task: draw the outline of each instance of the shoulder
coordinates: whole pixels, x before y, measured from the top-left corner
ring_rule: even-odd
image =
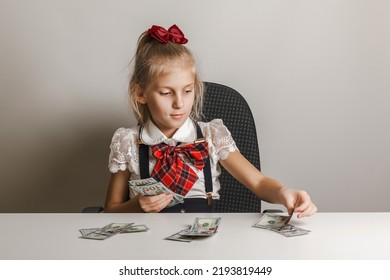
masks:
[[[134,136],[138,137],[139,133],[139,126],[135,126],[130,128],[125,128],[123,127],[119,128],[114,132],[114,136],[113,137],[125,138],[126,137],[134,137]]]
[[[198,123],[202,130],[213,129],[222,129],[226,128],[227,129],[225,125],[223,124],[223,120],[221,119],[214,119],[208,122],[198,122]]]
[[[122,127],[117,129],[114,133],[113,138],[112,136],[111,147],[114,148],[118,148],[123,145],[127,143],[128,144],[132,142],[137,141],[139,137],[139,126],[137,126],[130,128],[126,128]]]
[[[209,122],[200,122],[198,123],[207,142],[208,142],[212,157],[214,157],[218,160],[223,160],[227,158],[231,152],[238,151],[236,144],[230,132],[221,119],[215,119]]]
[[[214,119],[209,122],[198,122],[199,125],[204,135],[204,137],[213,139],[217,137],[218,138],[229,136],[231,135],[230,131],[228,129],[223,123],[222,119]]]
[[[139,127],[126,128],[121,128],[117,129],[114,133],[110,146],[109,162],[108,166],[111,173],[115,173],[120,170],[122,171],[129,170],[133,172],[138,151],[137,147],[138,143]]]

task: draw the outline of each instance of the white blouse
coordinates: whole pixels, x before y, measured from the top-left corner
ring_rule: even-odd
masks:
[[[136,126],[131,128],[120,128],[115,132],[110,146],[109,165],[108,165],[110,172],[115,173],[120,170],[124,171],[129,170],[131,174],[131,180],[140,179],[138,138],[148,145],[155,145],[163,142],[166,144],[175,146],[178,142],[185,143],[192,143],[197,139],[195,123],[189,119],[176,131],[172,138],[167,138],[155,125],[151,120],[147,122],[141,131],[141,136],[139,137],[140,126]],[[198,122],[204,136],[208,143],[213,185],[213,199],[219,199],[220,182],[218,178],[221,173],[221,168],[218,163],[219,161],[227,158],[230,152],[239,151],[232,137],[230,132],[220,119],[215,119],[209,122]],[[204,175],[203,170],[198,170],[185,156],[180,154],[183,160],[196,172],[198,179],[185,198],[206,198],[206,194],[204,182]],[[149,169],[151,174],[154,167],[156,160],[151,153],[151,149],[149,149]],[[135,194],[130,193],[131,197]]]

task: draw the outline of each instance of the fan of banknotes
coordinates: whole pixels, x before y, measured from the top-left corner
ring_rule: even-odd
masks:
[[[305,235],[311,231],[297,227],[290,224],[289,223],[291,219],[292,215],[281,215],[277,214],[265,213],[252,227],[260,228],[273,231],[281,234],[287,237],[291,237]]]
[[[158,182],[153,178],[147,178],[145,179],[135,180],[131,180],[129,181],[129,185],[130,191],[132,191],[137,194],[141,194],[147,196],[157,195],[163,193],[168,194],[172,194],[174,195],[172,201],[165,207],[171,207],[181,202],[185,198],[181,195],[175,193],[166,187],[163,183],[159,182]]]
[[[114,235],[121,233],[127,233],[142,232],[150,230],[147,226],[143,225],[134,225],[134,223],[111,223],[101,228],[91,228],[81,229],[79,230],[82,235],[81,238],[99,240],[104,240]]]
[[[201,237],[205,237],[214,235],[216,233],[221,220],[221,218],[196,218],[194,222],[190,228],[182,230],[164,239],[169,240],[185,242],[190,242],[195,239]]]

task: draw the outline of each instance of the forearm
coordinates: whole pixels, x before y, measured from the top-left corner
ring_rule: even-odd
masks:
[[[285,188],[281,183],[274,179],[265,176],[248,161],[238,152],[232,152],[227,159],[220,161],[221,164],[229,173],[250,190],[259,198],[264,201],[271,203],[284,205],[292,215],[293,211],[300,212],[298,216],[299,217],[309,216],[315,213],[317,210],[316,206],[312,203],[308,194],[304,191]]]
[[[285,187],[278,181],[274,179],[264,176],[262,176],[259,180],[257,184],[252,189],[253,193],[262,200],[271,203],[280,204],[282,203],[281,198],[281,190],[285,189]]]
[[[141,207],[139,201],[139,195],[135,197],[122,203],[115,203],[108,201],[106,201],[104,211],[108,213],[142,213],[144,212]]]
[[[258,185],[254,188],[254,192],[257,196],[263,200],[271,203],[282,204],[287,208],[289,215],[295,212],[298,213],[297,217],[299,218],[312,215],[317,211],[317,207],[312,203],[309,195],[305,191],[286,188],[279,182],[273,179],[264,176],[260,181]]]
[[[241,183],[254,193],[259,199],[272,203],[281,203],[280,191],[285,188],[283,186],[280,182],[265,176],[247,160],[238,152],[232,152],[226,160],[220,161],[223,167],[234,177]]]
[[[134,212],[143,212],[140,206],[139,200],[139,196],[135,196],[129,199],[129,195],[128,182],[130,178],[130,172],[126,170],[127,171],[120,171],[111,175],[111,177],[107,193],[105,204],[105,212],[119,213]]]

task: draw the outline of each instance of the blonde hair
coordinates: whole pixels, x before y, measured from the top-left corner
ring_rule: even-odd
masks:
[[[189,49],[182,45],[170,41],[167,43],[161,43],[144,32],[139,38],[135,55],[133,59],[133,67],[128,90],[130,100],[130,104],[137,119],[139,124],[142,125],[149,119],[150,113],[146,104],[142,104],[137,101],[137,96],[151,89],[157,81],[159,76],[167,66],[172,65],[171,63],[179,60],[189,62],[191,63],[194,69],[195,80],[194,89],[195,96],[190,118],[194,120],[200,120],[202,113],[204,86],[196,69],[195,60],[193,55]]]

